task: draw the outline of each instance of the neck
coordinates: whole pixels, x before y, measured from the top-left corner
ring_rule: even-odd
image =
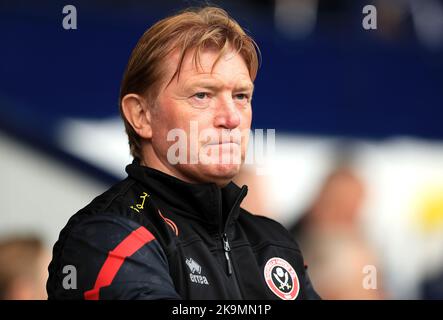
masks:
[[[176,171],[171,169],[167,164],[163,163],[157,155],[151,144],[147,144],[149,145],[143,146],[142,159],[140,159],[140,163],[142,166],[146,166],[163,172],[167,174],[175,177],[181,180],[189,183],[193,183],[195,181],[192,181],[185,176]]]
[[[184,174],[178,170],[172,165],[163,162],[152,147],[152,144],[148,144],[143,147],[142,158],[140,161],[140,165],[152,168],[174,177],[188,183],[195,183],[193,184],[202,183],[215,183],[218,187],[222,188],[226,186],[233,179],[212,178],[214,179],[196,179]]]

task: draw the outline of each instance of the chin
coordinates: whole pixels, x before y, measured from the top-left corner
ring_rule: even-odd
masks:
[[[224,145],[208,146],[200,151],[205,157],[200,156],[201,161],[198,165],[199,176],[208,182],[213,182],[219,185],[228,183],[239,173],[243,160],[239,146],[236,144],[222,144]],[[213,151],[219,151],[216,153]],[[225,155],[225,158],[221,157]],[[223,160],[227,160],[224,163]]]
[[[240,169],[240,164],[211,164],[213,165],[208,165],[203,169],[201,173],[205,175],[205,180],[215,183],[218,185],[226,185],[239,173]]]
[[[236,176],[239,173],[240,169],[240,165],[238,164],[216,164],[218,165],[214,165],[213,171],[218,175],[220,176],[224,176],[232,178]]]
[[[218,178],[218,179],[221,183],[219,184],[226,184],[230,182],[235,176],[237,176],[240,170],[240,165],[235,165],[231,164],[231,165],[224,164],[222,165],[217,165],[212,169],[214,177]]]

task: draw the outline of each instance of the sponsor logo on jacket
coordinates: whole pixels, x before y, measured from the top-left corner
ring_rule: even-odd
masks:
[[[208,285],[209,285],[209,283],[206,277],[207,276],[202,275],[202,268],[194,259],[190,258],[186,258],[186,263],[188,267],[191,272],[189,275],[191,282],[199,284]]]

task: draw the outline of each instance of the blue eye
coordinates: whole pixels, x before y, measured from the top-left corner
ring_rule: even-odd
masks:
[[[212,97],[211,93],[207,92],[197,92],[190,97],[190,102],[193,107],[200,108],[208,108],[212,101]]]
[[[199,92],[197,93],[193,96],[199,99],[204,99],[208,97],[208,93],[204,92]]]
[[[247,100],[249,99],[249,95],[244,93],[239,93],[241,94],[236,94],[235,97],[236,98],[239,100]]]

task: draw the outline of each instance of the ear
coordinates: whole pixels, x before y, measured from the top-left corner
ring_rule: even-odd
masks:
[[[131,125],[136,133],[141,137],[149,140],[152,136],[151,117],[150,109],[146,100],[146,99],[139,95],[135,94],[128,94],[123,97],[121,104],[124,116]]]

